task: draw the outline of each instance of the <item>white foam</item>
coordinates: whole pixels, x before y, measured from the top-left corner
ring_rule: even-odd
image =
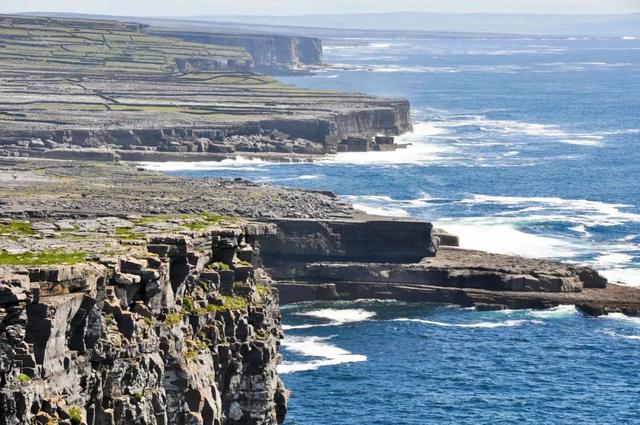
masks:
[[[602,333],[615,337],[626,339],[635,340],[640,340],[640,336],[638,335],[626,335],[620,334],[610,330],[603,330]]]
[[[307,337],[287,336],[282,341],[282,345],[287,351],[308,357],[312,357],[319,358],[305,362],[284,362],[278,366],[278,372],[282,374],[313,370],[326,366],[336,365],[344,363],[363,362],[367,360],[367,356],[354,354],[348,351],[326,342],[333,337],[323,337],[313,336]]]
[[[535,311],[531,311],[530,315],[535,317],[548,319],[551,318],[559,318],[577,314],[578,312],[574,305],[559,305],[559,306],[544,310]]]
[[[614,268],[606,270],[599,270],[599,273],[612,282],[615,282],[623,284],[626,286],[636,287],[640,287],[640,268]]]
[[[338,309],[324,308],[326,309],[312,310],[312,311],[296,313],[296,315],[301,316],[313,317],[320,319],[326,319],[330,321],[323,323],[316,323],[297,325],[282,325],[283,330],[289,330],[306,329],[319,327],[338,326],[348,323],[358,322],[374,318],[376,313],[361,309]]]
[[[324,308],[305,312],[297,313],[297,315],[323,319],[327,319],[334,323],[342,324],[362,321],[374,318],[376,313],[361,309],[340,309]]]
[[[370,43],[368,46],[368,47],[378,49],[387,49],[393,46],[392,45],[391,43]]]
[[[636,40],[640,39],[638,37],[630,36],[624,36],[623,35],[622,40]]]
[[[561,142],[568,144],[583,146],[598,147],[603,146],[603,144],[601,140],[593,139],[562,139]]]
[[[529,257],[551,258],[558,257],[573,257],[576,253],[576,246],[568,241],[556,238],[531,234],[521,231],[510,224],[487,224],[486,219],[477,219],[476,224],[474,219],[460,219],[453,221],[439,221],[436,225],[451,233],[458,235],[460,239],[460,247],[475,250],[483,250],[499,254],[518,255]]]
[[[381,216],[400,217],[409,217],[409,213],[406,211],[398,208],[386,207],[374,207],[355,203],[357,204],[353,204],[353,208],[360,211],[364,212],[368,214]]]
[[[259,166],[269,164],[268,162],[258,158],[251,158],[238,157],[234,158],[229,158],[219,161],[182,162],[175,161],[173,162],[143,162],[139,165],[148,170],[159,171],[163,172],[174,171],[205,170],[216,170],[233,169],[241,167],[245,168],[249,166]]]
[[[449,159],[450,155],[455,152],[456,148],[448,144],[442,143],[440,136],[447,134],[448,130],[429,123],[423,123],[414,125],[414,131],[395,138],[398,144],[410,144],[406,148],[388,152],[343,152],[331,157],[320,160],[318,163],[337,164],[372,165],[380,165],[384,166],[410,164],[437,163]]]
[[[508,320],[500,322],[482,322],[466,324],[468,323],[452,323],[433,321],[420,319],[398,318],[393,321],[412,322],[444,327],[475,328],[488,328],[511,327],[518,326],[527,323],[533,323],[538,324],[543,322],[536,320]]]
[[[488,204],[511,205],[526,205],[542,207],[571,212],[571,215],[584,214],[589,223],[601,225],[619,225],[628,222],[640,222],[640,214],[622,211],[625,208],[631,208],[633,205],[625,204],[617,204],[581,199],[565,199],[557,197],[529,197],[507,196],[497,196],[476,194],[459,201],[464,204]]]
[[[383,216],[406,217],[411,216],[407,209],[423,208],[428,207],[430,202],[434,200],[431,196],[426,193],[422,192],[418,198],[410,199],[395,199],[388,196],[372,195],[350,195],[342,196],[342,198],[348,201],[355,208],[366,213]]]
[[[609,253],[607,254],[603,254],[597,257],[593,262],[598,266],[606,267],[607,266],[613,266],[622,264],[629,263],[633,260],[633,256],[623,253]]]
[[[631,323],[635,325],[640,325],[640,317],[632,317],[625,315],[621,313],[609,313],[608,315],[600,316],[600,318],[613,320],[626,322]]]
[[[531,123],[513,120],[502,120],[490,119],[485,116],[479,115],[469,115],[442,122],[440,125],[446,127],[477,126],[481,131],[508,136],[515,135],[551,139],[563,143],[586,146],[601,146],[605,135],[600,133],[569,132],[556,125],[550,124]]]

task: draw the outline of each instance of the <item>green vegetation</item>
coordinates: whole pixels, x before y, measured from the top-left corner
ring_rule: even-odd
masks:
[[[40,266],[41,265],[65,265],[76,264],[84,261],[87,253],[81,252],[67,252],[60,250],[45,250],[47,251],[33,252],[29,252],[18,254],[9,253],[5,251],[0,251],[0,265]]]
[[[134,399],[138,402],[138,403],[142,401],[144,397],[144,394],[140,392],[137,392],[133,394]]]
[[[130,72],[176,72],[177,60],[189,61],[202,59],[223,64],[230,59],[238,61],[250,60],[251,56],[241,48],[188,42],[167,37],[161,37],[139,32],[134,28],[127,27],[124,23],[113,21],[88,21],[76,19],[34,18],[29,22],[23,22],[7,17],[0,20],[0,42],[4,45],[0,54],[0,60],[27,67],[37,65],[59,70],[70,70],[74,68],[79,72],[89,72],[93,70]]]
[[[269,295],[270,294],[270,290],[269,287],[266,286],[261,284],[257,284],[256,287],[256,291],[260,296],[265,297]]]
[[[245,287],[249,287],[251,286],[247,283],[242,281],[234,281],[233,286],[233,288],[240,288]]]
[[[194,350],[188,350],[184,352],[184,358],[187,359],[187,360],[196,358],[198,356],[198,352]]]
[[[209,223],[213,223],[218,224],[224,222],[234,222],[238,220],[238,217],[219,215],[215,215],[205,212],[201,214],[202,218]]]
[[[71,421],[71,423],[75,425],[79,425],[83,423],[83,418],[81,410],[79,407],[71,407],[67,413],[70,421]]]
[[[180,323],[183,319],[183,315],[179,313],[168,313],[164,322],[166,325],[170,326],[174,326]]]
[[[187,312],[194,312],[195,310],[194,301],[192,297],[188,296],[182,298],[182,308]]]
[[[220,271],[231,271],[231,267],[227,264],[223,262],[216,262],[211,264],[211,267]]]
[[[223,304],[221,306],[219,305],[209,304],[206,309],[212,312],[218,311],[235,310],[241,310],[247,307],[248,303],[246,299],[238,296],[230,296],[222,295],[221,298]]]
[[[19,373],[17,376],[17,381],[22,384],[26,384],[30,382],[31,380],[31,378],[27,375],[23,373]]]
[[[118,238],[124,240],[135,240],[144,239],[145,235],[144,233],[136,232],[132,232],[134,231],[130,228],[124,227],[116,227],[115,229],[115,233]]]
[[[19,235],[31,235],[35,234],[31,224],[29,221],[11,220],[6,223],[0,223],[0,234]]]

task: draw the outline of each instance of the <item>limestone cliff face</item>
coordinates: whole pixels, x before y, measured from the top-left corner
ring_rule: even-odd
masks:
[[[0,273],[0,424],[55,423],[99,425],[132,424],[275,424],[285,416],[287,395],[276,373],[279,340],[282,334],[277,294],[269,285],[261,271],[253,268],[254,254],[241,228],[231,228],[184,236],[157,236],[147,238],[146,253],[128,257],[101,258],[71,266],[13,267]],[[247,232],[253,235],[273,231],[269,225],[251,225]]]
[[[286,73],[291,70],[306,65],[318,65],[322,63],[322,41],[316,38],[280,35],[260,34],[242,34],[160,30],[152,30],[153,34],[177,38],[191,42],[238,47],[244,48],[253,58],[255,69],[260,72],[273,73]]]

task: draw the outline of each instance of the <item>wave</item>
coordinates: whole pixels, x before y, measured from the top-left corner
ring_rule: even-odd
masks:
[[[474,328],[487,328],[512,327],[521,325],[527,323],[539,324],[544,322],[537,320],[508,320],[500,322],[493,322],[463,323],[452,323],[433,321],[421,319],[398,318],[393,321],[412,322],[444,327]]]
[[[632,340],[640,340],[640,335],[628,335],[620,334],[610,330],[605,330],[601,332],[601,333],[614,337]]]
[[[362,204],[356,203],[352,205],[354,209],[364,212],[368,214],[380,216],[401,217],[409,217],[409,213],[406,211],[398,208],[384,207],[373,207]]]
[[[560,318],[578,314],[577,308],[573,305],[559,305],[559,306],[548,309],[536,311],[530,311],[529,315],[539,318],[549,319],[552,318]]]
[[[613,268],[606,270],[599,270],[599,273],[605,277],[610,281],[620,283],[626,286],[636,287],[640,287],[640,268]]]
[[[373,318],[376,314],[373,312],[362,309],[340,309],[324,308],[305,312],[295,314],[299,316],[315,317],[313,318],[327,319],[334,323],[342,324],[363,321]]]
[[[393,46],[392,45],[391,43],[369,43],[368,47],[378,49],[387,49]]]
[[[394,199],[388,196],[368,195],[348,195],[341,197],[352,204],[354,208],[370,214],[383,216],[408,217],[411,215],[407,210],[428,207],[430,202],[435,200],[430,196],[423,192],[419,198],[403,200],[398,199]]]
[[[633,208],[633,206],[628,204],[616,204],[580,199],[565,199],[557,197],[534,197],[500,196],[475,194],[460,201],[463,204],[495,204],[511,206],[516,206],[520,205],[543,208],[547,209],[552,208],[561,211],[567,211],[573,214],[587,214],[588,223],[599,225],[619,225],[628,222],[640,222],[640,214],[623,211],[623,209]]]
[[[311,180],[315,180],[323,178],[323,176],[319,175],[303,175],[294,177],[276,178],[263,178],[258,180],[258,182],[263,183],[279,182],[288,181]]]
[[[629,323],[636,325],[640,325],[640,317],[633,317],[620,313],[610,313],[599,318],[604,319],[620,321],[621,321]]]
[[[459,236],[460,248],[489,251],[497,254],[518,255],[529,257],[550,258],[563,257],[567,258],[575,256],[578,248],[573,242],[553,237],[536,235],[519,230],[512,224],[491,224],[491,219],[484,218],[464,219],[440,220],[436,222],[437,226],[448,232]]]
[[[435,163],[447,161],[457,149],[450,145],[442,142],[442,136],[447,134],[448,130],[429,123],[415,124],[412,132],[396,137],[396,143],[408,145],[404,149],[400,149],[390,152],[343,152],[331,157],[320,159],[317,164],[332,164],[375,165],[387,166],[392,165],[419,164]]]
[[[601,146],[604,135],[597,133],[569,132],[556,125],[550,124],[531,123],[512,120],[502,120],[490,119],[485,116],[479,115],[463,115],[455,119],[442,122],[441,126],[449,127],[476,126],[480,130],[486,132],[491,132],[507,136],[518,135],[523,136],[553,138],[562,143],[575,144],[581,144],[587,146]]]
[[[327,337],[309,336],[311,337],[286,336],[281,343],[286,351],[307,357],[313,357],[320,358],[304,362],[291,362],[285,361],[277,367],[278,373],[283,374],[305,371],[315,370],[321,367],[341,364],[345,363],[362,362],[367,361],[367,356],[355,354],[328,343],[327,341],[333,338],[332,336]]]
[[[605,267],[608,266],[617,265],[626,263],[630,263],[633,259],[633,256],[623,253],[606,253],[608,254],[603,254],[597,257],[593,261],[593,263],[599,266]]]
[[[329,321],[325,323],[315,323],[296,325],[283,325],[283,330],[293,330],[314,328],[319,327],[338,326],[346,324],[368,320],[375,317],[376,313],[361,309],[341,309],[323,308],[325,309],[311,310],[311,311],[295,313],[295,315],[300,316],[312,317],[318,319],[325,319]]]
[[[239,156],[235,158],[229,158],[219,161],[180,162],[179,161],[171,162],[144,162],[140,163],[140,166],[148,170],[164,172],[176,171],[221,170],[235,169],[239,167],[246,168],[249,166],[258,166],[267,165],[271,163],[258,158],[246,158]]]

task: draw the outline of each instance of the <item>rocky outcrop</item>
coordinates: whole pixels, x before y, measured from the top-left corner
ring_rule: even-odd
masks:
[[[0,270],[0,424],[53,423],[100,425],[131,424],[272,424],[282,421],[286,410],[287,393],[276,374],[279,340],[282,336],[277,296],[263,272],[253,268],[254,254],[245,237],[274,231],[270,226],[254,224],[243,229],[235,226],[186,234],[148,236],[144,245],[137,244],[124,256],[103,256],[73,265],[6,267]]]
[[[289,74],[304,69],[304,65],[322,65],[322,40],[315,38],[283,35],[253,34],[183,31],[165,29],[151,30],[152,34],[176,38],[190,42],[208,44],[240,47],[252,54],[255,70],[262,73],[277,74]]]
[[[297,220],[270,220],[280,228],[276,234],[258,237],[255,244],[259,249],[265,268],[275,280],[283,302],[372,298],[457,304],[466,307],[474,306],[485,309],[522,308],[546,308],[562,304],[575,304],[590,314],[605,314],[609,312],[621,312],[632,315],[640,315],[640,291],[611,284],[591,268],[544,260],[529,259],[449,247],[458,243],[453,235],[435,232],[427,223],[400,221],[381,221],[371,218],[367,220],[339,223]],[[441,236],[445,243],[439,247]]]
[[[385,220],[321,220],[299,219],[268,219],[279,228],[277,233],[258,237],[255,243],[259,249],[265,265],[278,273],[280,265],[291,264],[305,267],[310,264],[322,261],[331,261],[352,262],[365,261],[375,263],[407,263],[419,261],[423,258],[436,255],[437,241],[433,235],[433,227],[428,223],[413,221]]]

